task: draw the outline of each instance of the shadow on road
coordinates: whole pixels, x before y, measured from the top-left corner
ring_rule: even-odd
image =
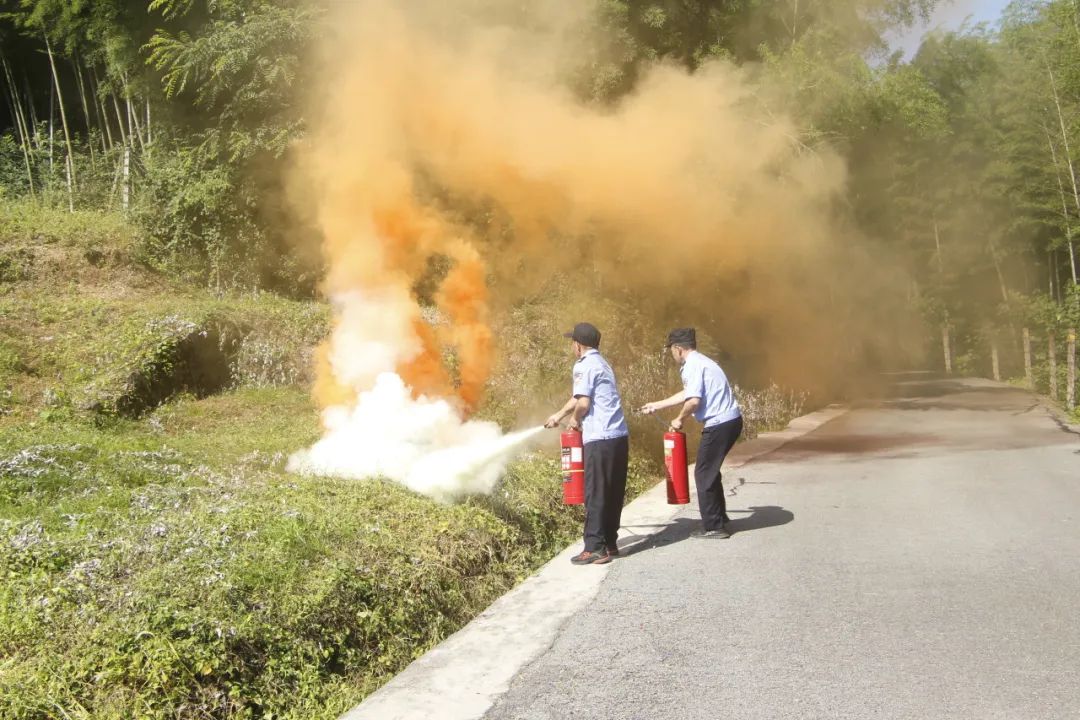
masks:
[[[794,520],[794,513],[779,506],[752,506],[747,510],[728,510],[732,518],[728,526],[729,530],[733,535],[787,524]],[[674,544],[691,538],[691,533],[701,528],[700,520],[696,518],[677,518],[664,529],[648,539],[623,548],[621,556],[625,557],[649,550]],[[701,539],[693,538],[695,541],[704,543],[725,542],[724,540]]]
[[[779,506],[751,506],[749,511],[732,511],[728,513],[734,516],[729,524],[729,531],[733,533],[740,533],[788,524],[794,520],[794,513]],[[738,516],[744,514],[743,518]]]

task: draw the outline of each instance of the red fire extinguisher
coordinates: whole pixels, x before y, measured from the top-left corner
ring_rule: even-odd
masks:
[[[584,505],[584,465],[582,432],[576,431],[566,431],[561,434],[562,469],[563,479],[563,502],[567,505]]]
[[[667,487],[668,504],[679,505],[689,503],[688,469],[686,438],[683,432],[667,432],[664,436],[664,451],[667,474]]]

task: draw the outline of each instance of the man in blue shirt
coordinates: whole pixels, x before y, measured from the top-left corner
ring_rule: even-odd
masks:
[[[573,370],[572,398],[546,421],[545,427],[554,428],[569,414],[568,428],[580,430],[583,435],[585,475],[585,501],[584,550],[570,561],[578,565],[607,563],[619,554],[617,543],[628,470],[629,433],[612,369],[599,352],[600,332],[590,323],[580,323],[564,336],[572,340],[571,347],[576,360]]]
[[[691,415],[704,426],[695,466],[695,480],[703,530],[695,535],[708,538],[729,538],[731,533],[725,526],[729,521],[722,482],[721,465],[743,430],[743,420],[736,398],[723,370],[712,360],[696,350],[696,331],[692,328],[679,328],[669,334],[667,345],[673,357],[680,365],[683,390],[666,399],[646,404],[640,411],[647,414],[681,405],[680,413],[670,424],[671,431],[681,431],[685,418]]]

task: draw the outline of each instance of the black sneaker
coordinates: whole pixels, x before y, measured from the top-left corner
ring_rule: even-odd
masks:
[[[606,549],[599,551],[583,551],[579,554],[571,558],[571,563],[575,565],[602,564],[610,562],[612,558],[611,554]]]
[[[731,533],[726,528],[722,527],[718,529],[693,531],[691,537],[706,539],[727,539],[731,537]]]

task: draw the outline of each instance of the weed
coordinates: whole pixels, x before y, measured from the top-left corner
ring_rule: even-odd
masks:
[[[9,630],[0,641],[0,651],[7,659],[0,675],[0,702],[12,718],[50,718],[58,707],[100,718],[334,717],[465,622],[580,532],[580,510],[559,505],[559,477],[552,457],[532,456],[513,468],[495,496],[447,507],[380,480],[360,482],[293,477],[281,470],[288,451],[317,436],[316,412],[301,390],[268,388],[235,391],[204,400],[180,397],[141,421],[124,421],[103,431],[64,423],[49,429],[58,442],[31,444],[32,430],[0,436],[0,571],[8,580],[0,591],[0,623]],[[648,484],[643,473],[634,474],[634,491]]]

